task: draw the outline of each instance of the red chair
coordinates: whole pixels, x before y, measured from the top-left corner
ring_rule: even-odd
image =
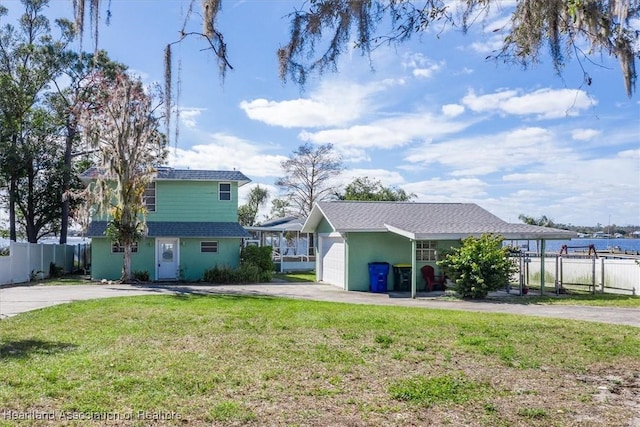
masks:
[[[421,268],[421,273],[425,281],[427,291],[440,290],[446,290],[446,276],[436,276],[433,266],[426,265]]]

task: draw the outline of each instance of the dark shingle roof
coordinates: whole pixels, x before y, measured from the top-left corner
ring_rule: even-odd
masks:
[[[171,222],[163,221],[161,222],[147,222],[147,237],[205,237],[228,238],[248,238],[252,236],[239,224],[231,222]],[[107,226],[107,221],[94,221],[90,223],[87,233],[87,237],[104,237]]]
[[[240,172],[238,171],[200,170],[186,170],[167,168],[162,168],[157,170],[157,180],[196,180],[219,181],[236,181],[243,184],[250,182],[250,179]]]
[[[191,180],[214,181],[230,181],[237,182],[241,186],[251,181],[249,178],[239,171],[202,170],[180,169],[176,169],[165,167],[161,167],[157,169],[155,180]],[[102,173],[97,167],[92,167],[80,174],[80,179],[86,181],[94,179]]]
[[[568,239],[576,235],[572,232],[544,227],[507,223],[474,203],[433,203],[387,202],[330,201],[317,203],[303,228],[303,232],[316,227],[323,216],[336,232],[377,232],[392,231],[411,238],[422,239],[430,238],[434,239],[459,238],[471,235],[479,235],[488,233],[499,234],[508,239]]]

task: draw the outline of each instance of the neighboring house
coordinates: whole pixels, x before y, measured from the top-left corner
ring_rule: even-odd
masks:
[[[431,265],[438,271],[436,261],[441,253],[453,247],[459,247],[461,239],[471,236],[477,237],[490,233],[503,236],[507,240],[541,240],[543,249],[545,240],[556,239],[569,239],[576,236],[574,232],[524,224],[512,224],[504,221],[475,204],[465,203],[363,202],[351,201],[329,201],[317,203],[313,208],[301,231],[316,233],[316,279],[348,290],[369,291],[369,262],[386,262],[392,265],[402,265],[411,267],[411,289],[413,296],[418,289],[422,290],[426,286],[419,269],[425,265]],[[393,272],[389,274],[388,289],[393,289],[395,278]]]
[[[238,267],[242,239],[251,237],[238,222],[238,188],[251,181],[239,171],[184,170],[168,168],[158,168],[155,178],[145,192],[147,234],[136,246],[132,255],[132,271],[146,271],[153,281],[176,280],[198,280],[203,278],[204,270],[217,266]],[[93,279],[104,279],[115,280],[121,277],[123,254],[118,242],[112,241],[105,235],[107,224],[106,218],[97,215],[90,224],[86,235],[92,238],[92,256],[91,275]],[[80,176],[85,182],[95,178],[99,171],[92,167]]]
[[[313,242],[313,234],[300,232],[304,223],[303,219],[292,217],[287,217],[283,218],[278,218],[267,221],[258,226],[246,226],[245,229],[252,234],[252,240],[245,242],[249,244],[254,243],[260,246],[271,246],[273,249],[273,258],[277,271],[298,271],[311,270],[315,269],[315,260]]]

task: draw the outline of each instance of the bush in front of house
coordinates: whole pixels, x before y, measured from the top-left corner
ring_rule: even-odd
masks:
[[[148,271],[144,270],[141,270],[137,271],[133,271],[132,274],[135,280],[141,282],[149,282],[150,280],[150,276]]]
[[[272,257],[272,246],[264,246],[260,247],[252,245],[243,248],[241,254],[241,265],[253,265],[257,266],[261,273],[260,281],[268,282],[271,281],[275,266]]]
[[[247,283],[270,282],[272,277],[275,266],[272,260],[272,248],[269,246],[262,247],[252,246],[247,246],[241,250],[240,266],[235,269],[225,266],[216,266],[204,272],[203,281],[211,283]]]
[[[510,275],[516,271],[516,265],[509,256],[509,249],[502,246],[503,237],[495,235],[483,235],[479,238],[471,237],[462,240],[462,246],[458,248],[453,248],[451,252],[438,263],[448,277],[456,283],[456,291],[464,298],[471,298],[478,299],[485,298],[489,292],[503,288],[509,281]]]
[[[212,268],[205,270],[203,278],[203,282],[214,283],[256,283],[260,281],[261,273],[258,267],[252,264],[244,264],[239,267],[234,269],[226,266],[215,266]]]

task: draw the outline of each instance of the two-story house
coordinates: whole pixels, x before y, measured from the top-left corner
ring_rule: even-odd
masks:
[[[174,280],[202,280],[204,271],[215,266],[238,267],[242,240],[250,236],[238,222],[238,188],[251,181],[240,171],[184,170],[163,167],[158,169],[155,177],[146,190],[144,198],[148,212],[146,216],[147,233],[134,248],[132,255],[132,271],[147,271],[150,279],[155,281]],[[123,247],[106,237],[107,219],[97,214],[90,223],[87,234],[92,239],[91,250],[91,277],[96,280],[118,280],[121,276],[123,257]],[[92,167],[81,175],[81,179],[88,181],[95,178],[99,171]]]

